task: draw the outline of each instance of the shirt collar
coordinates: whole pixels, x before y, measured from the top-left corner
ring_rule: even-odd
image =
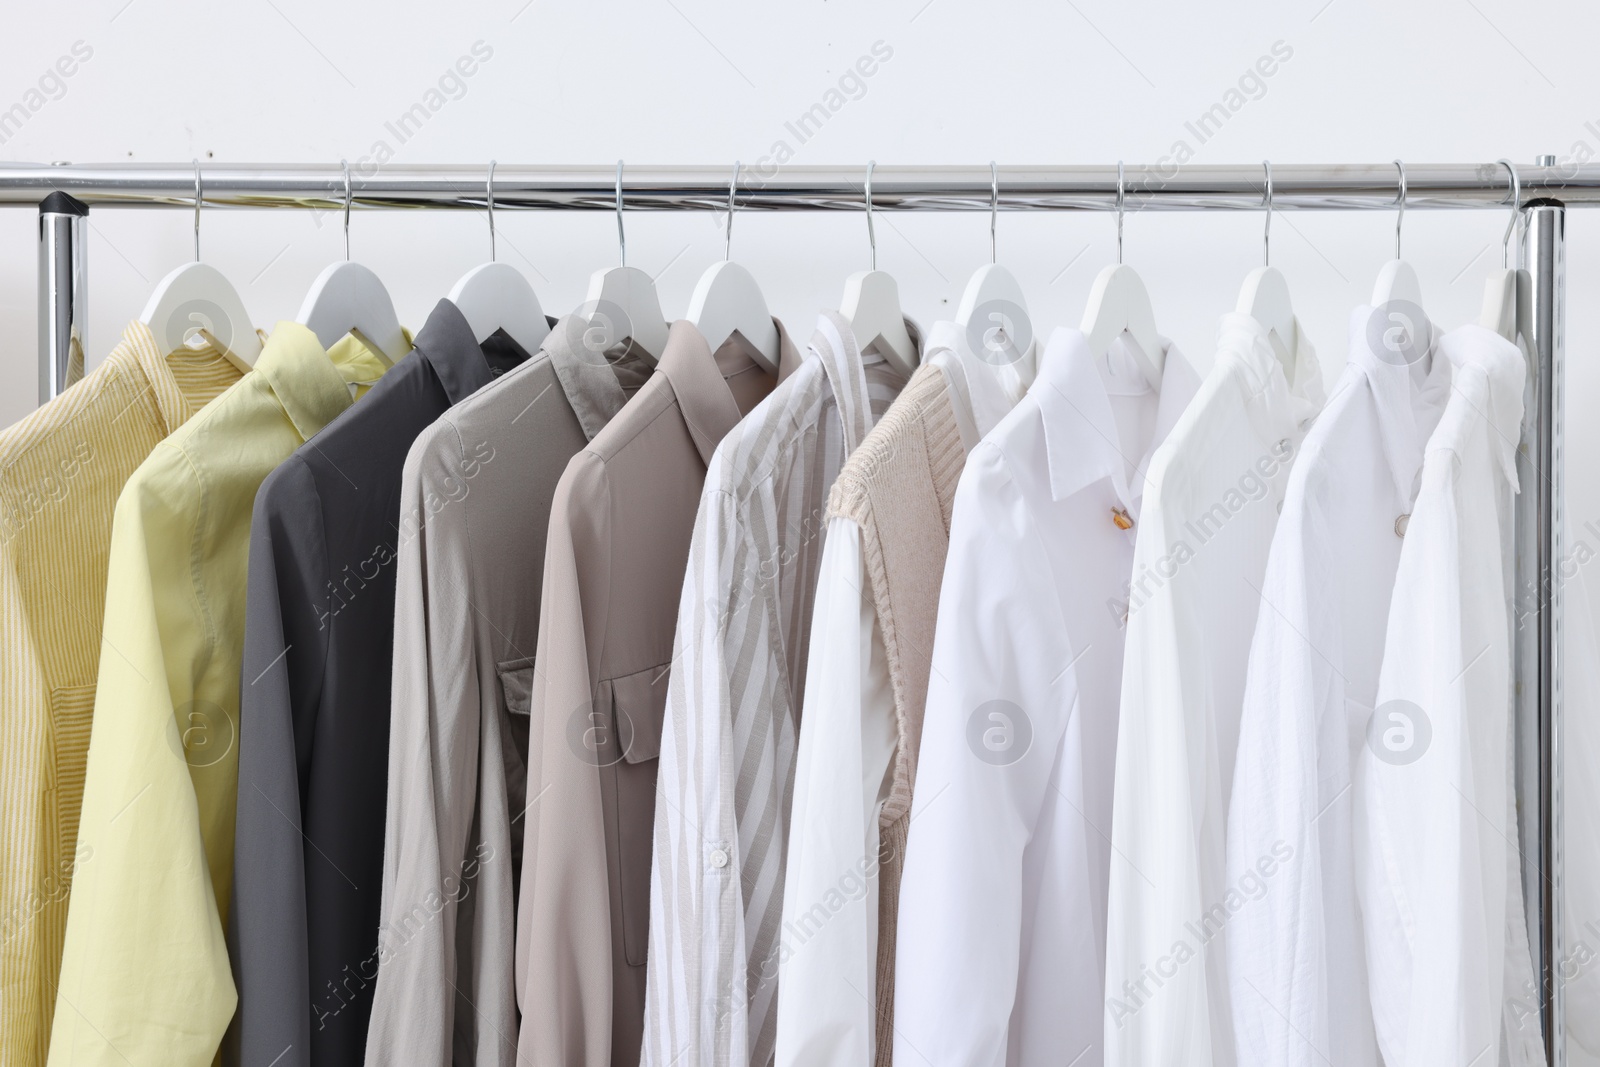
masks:
[[[416,347],[422,358],[426,359],[446,393],[450,405],[455,405],[490,381],[494,377],[481,345],[477,342],[470,325],[455,304],[448,299],[440,299],[416,337]]]
[[[588,343],[588,321],[583,315],[570,314],[558,319],[540,348],[548,357],[570,407],[577,418],[587,440],[592,440],[627,401],[625,382],[638,386],[652,374],[650,358],[630,337],[617,344],[599,350]]]
[[[779,355],[777,380],[781,382],[803,363],[804,355],[794,343],[781,321],[774,316],[773,321],[779,335]]]
[[[1059,502],[1103,478],[1109,478],[1123,506],[1136,516],[1150,460],[1199,388],[1199,375],[1174,344],[1163,338],[1163,371],[1152,434],[1141,457],[1125,457],[1110,400],[1111,389],[1130,393],[1146,388],[1124,335],[1114,339],[1104,361],[1095,359],[1083,334],[1075,329],[1057,328],[1048,339],[1030,395],[1037,398],[1043,421],[1052,497]],[[1134,476],[1130,484],[1126,466],[1134,460]]]
[[[1478,411],[1488,425],[1491,448],[1511,489],[1516,492],[1519,486],[1515,460],[1517,445],[1520,440],[1526,370],[1526,356],[1520,344],[1514,344],[1495,332],[1475,323],[1468,323],[1446,333],[1438,340],[1439,350],[1452,367],[1453,380],[1469,373],[1482,373],[1487,381],[1487,410]],[[1452,381],[1454,391],[1465,399],[1465,395]]]
[[[1237,361],[1251,381],[1253,395],[1275,390],[1281,382],[1287,394],[1287,413],[1291,415],[1296,426],[1304,425],[1322,409],[1325,399],[1320,366],[1313,346],[1296,318],[1294,323],[1295,353],[1292,374],[1286,374],[1283,363],[1269,338],[1269,331],[1250,314],[1231,311],[1222,316],[1219,328],[1219,360],[1225,352]]]
[[[907,375],[889,369],[893,367],[878,350],[875,342],[862,351],[847,319],[836,311],[823,311],[819,319],[808,349],[808,357],[819,359],[835,398],[844,432],[846,455],[854,451],[873,426],[873,418],[865,370],[868,365],[883,364],[884,377],[890,379],[897,390],[904,385]],[[922,348],[920,331],[908,317],[904,322],[914,347],[920,352]]]
[[[686,319],[671,323],[667,340],[657,366],[672,388],[684,420],[703,462],[708,465],[718,443],[743,416],[724,378],[724,370],[697,329]],[[719,351],[730,350],[729,346],[739,346],[741,339],[731,337]]]
[[[943,320],[935,323],[929,331],[924,362],[938,367],[945,376],[952,402],[952,409],[962,437],[964,451],[968,452],[1011,410],[1028,390],[1019,369],[1023,366],[1038,366],[1037,341],[1013,363],[996,363],[974,352],[966,329],[956,322]]]
[[[131,351],[155,398],[165,428],[168,433],[184,423],[192,413],[186,410],[187,406],[167,363],[166,357],[149,326],[138,319],[125,326],[122,337]]]
[[[387,359],[355,334],[348,334],[325,351],[312,331],[297,322],[285,321],[276,324],[253,369],[264,378],[303,440],[308,440],[347,408],[365,389],[358,389],[353,397],[350,386],[366,387],[377,380],[389,366]]]
[[[123,331],[123,340],[145,378],[154,397],[166,432],[170,433],[186,422],[199,408],[185,393],[168,360],[172,352],[164,351],[148,325],[137,319],[128,324]],[[197,346],[186,346],[182,357],[198,363],[209,359],[227,359],[226,353],[207,341]],[[256,330],[264,345],[266,335]]]
[[[1396,485],[1406,498],[1414,498],[1427,440],[1440,419],[1449,391],[1451,361],[1438,355],[1440,332],[1428,324],[1428,347],[1420,359],[1402,360],[1389,349],[1378,349],[1372,329],[1377,309],[1363,305],[1352,310],[1349,325],[1349,361],[1367,378],[1375,406],[1381,450]]]

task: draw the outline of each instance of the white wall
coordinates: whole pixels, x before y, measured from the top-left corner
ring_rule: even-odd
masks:
[[[1481,161],[1600,150],[1600,68],[1591,54],[1600,14],[1575,0],[1188,2],[885,0],[758,5],[722,0],[496,0],[492,3],[76,0],[8,6],[0,18],[0,111],[20,100],[80,40],[93,53],[4,144],[0,158],[37,161],[356,161],[386,140],[398,162],[755,162],[786,140],[797,163],[1153,162],[1186,140],[1197,162]],[[1260,260],[1260,216],[1146,214],[1128,220],[1125,257],[1146,277],[1163,330],[1202,362],[1245,273]],[[1344,359],[1347,316],[1392,250],[1393,214],[1277,214],[1273,261],[1288,274],[1300,314],[1333,379]],[[237,284],[258,326],[292,314],[317,270],[343,253],[338,215],[210,211],[204,220],[203,253]],[[801,338],[868,254],[860,216],[739,216],[733,251],[762,281],[774,309]],[[457,276],[487,256],[485,220],[470,213],[357,213],[352,226],[353,255],[380,270],[407,324],[417,325]],[[190,216],[182,212],[96,210],[91,219],[90,363],[102,357],[158,278],[191,255]],[[1116,254],[1110,215],[1002,215],[999,256],[1023,282],[1039,330],[1076,322],[1093,274]],[[1600,396],[1592,293],[1600,276],[1600,210],[1570,216],[1568,458],[1574,531],[1600,514],[1594,467],[1600,420],[1583,417]],[[879,215],[879,265],[897,275],[908,312],[926,323],[950,312],[969,273],[989,256],[987,217]],[[1498,265],[1502,212],[1417,212],[1406,217],[1405,254],[1422,276],[1429,314],[1447,327],[1476,317],[1485,272]],[[525,269],[553,313],[581,300],[589,272],[616,261],[613,217],[500,212],[501,257]],[[0,426],[33,407],[36,365],[34,212],[0,210]],[[701,269],[722,256],[722,237],[710,215],[630,214],[629,262],[655,273],[668,315],[681,314]],[[878,41],[893,54],[816,135],[802,144],[784,126],[819,100]],[[1185,128],[1276,45],[1293,53],[1217,134],[1202,144]],[[416,135],[402,144],[385,128],[476,45],[493,53]],[[1600,918],[1600,900],[1572,906]]]

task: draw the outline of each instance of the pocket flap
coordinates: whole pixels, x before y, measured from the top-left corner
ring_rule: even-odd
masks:
[[[642,671],[612,679],[603,685],[610,690],[612,705],[618,724],[618,732],[626,744],[622,758],[631,764],[658,759],[671,664],[663,664]]]
[[[531,694],[534,677],[534,656],[498,663],[497,668],[506,709],[513,714],[527,716],[531,714]]]

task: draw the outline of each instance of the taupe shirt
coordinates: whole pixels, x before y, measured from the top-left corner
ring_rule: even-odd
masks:
[[[374,1066],[404,1063],[507,1065],[515,1061],[517,1023],[513,966],[515,885],[522,824],[530,689],[538,628],[547,516],[561,471],[652,374],[652,366],[637,349],[592,354],[577,345],[581,323],[564,318],[535,357],[454,406],[418,436],[405,461],[399,525],[387,806],[376,987],[365,1055]]]
[[[713,354],[691,323],[673,323],[656,375],[566,468],[552,504],[539,637],[532,691],[523,872],[517,928],[518,991],[523,1015],[518,1051],[523,1062],[571,1067],[631,1067],[639,1061],[643,1022],[650,869],[657,759],[684,568],[707,465],[724,434],[771,391],[777,380],[757,365],[737,335]],[[799,354],[780,324],[780,378],[799,363]]]

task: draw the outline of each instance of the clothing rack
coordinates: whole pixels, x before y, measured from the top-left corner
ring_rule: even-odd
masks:
[[[776,165],[764,160],[736,172],[732,166],[494,166],[491,205],[508,210],[672,210],[1023,211],[1266,210],[1282,210],[1362,210],[1504,208],[1512,206],[1512,175],[1504,163],[1469,164],[1189,165],[1164,160],[1152,165],[829,167]],[[1563,461],[1561,425],[1565,302],[1565,207],[1600,204],[1600,164],[1563,164],[1541,155],[1534,164],[1516,167],[1522,228],[1517,264],[1530,275],[1530,388],[1518,461],[1520,490],[1515,519],[1514,702],[1518,805],[1525,893],[1547,1055],[1552,1067],[1564,1064],[1563,946],[1560,640]],[[39,207],[40,402],[61,392],[73,349],[82,350],[87,292],[87,216],[92,208],[294,208],[345,213],[356,208],[482,209],[490,204],[489,165],[392,166],[360,160],[334,165],[178,164],[0,164],[0,206]]]

